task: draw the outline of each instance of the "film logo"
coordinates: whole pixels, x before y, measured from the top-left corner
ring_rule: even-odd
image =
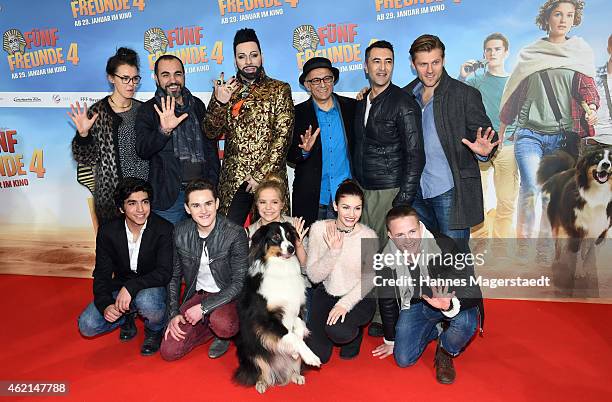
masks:
[[[6,130],[2,129],[0,132],[0,189],[28,186],[29,182],[27,178],[21,178],[17,176],[25,176],[28,174],[25,168],[26,163],[23,159],[23,153],[17,153],[16,145],[18,144],[17,134],[17,130]],[[46,172],[43,161],[43,149],[34,149],[29,165],[28,171],[36,174],[36,178],[43,178]]]
[[[73,26],[78,27],[132,18],[132,10],[143,12],[146,5],[144,0],[70,0],[70,7],[72,16],[75,20]]]
[[[445,4],[435,4],[438,3],[444,3],[445,0],[374,0],[377,21],[383,21],[432,13],[443,11],[445,11]],[[453,0],[453,3],[459,4],[462,0]]]
[[[239,21],[246,21],[270,17],[277,15],[283,15],[284,11],[282,7],[287,4],[292,8],[296,8],[300,0],[218,0],[219,11],[221,18],[221,24],[235,23]]]
[[[314,25],[301,25],[295,28],[293,32],[292,45],[297,50],[296,59],[298,68],[301,69],[306,61],[314,57],[323,57],[329,59],[333,64],[342,64],[337,66],[341,72],[346,71],[363,70],[362,57],[360,43],[356,43],[358,25],[353,23],[341,24],[330,23],[315,29]]]
[[[7,62],[12,75],[12,79],[16,79],[62,72],[66,71],[66,63],[70,61],[73,65],[77,65],[79,61],[77,43],[71,43],[66,53],[65,47],[59,47],[59,30],[56,28],[34,29],[24,32],[12,27],[3,33],[3,49],[7,54]],[[30,70],[28,71],[22,71],[16,72],[16,70]]]
[[[211,51],[203,42],[204,36],[204,29],[200,26],[188,26],[186,27],[178,27],[164,31],[162,28],[156,27],[147,29],[144,34],[144,49],[149,53],[147,57],[149,64],[149,69],[153,71],[155,62],[159,57],[166,54],[170,54],[180,58],[186,68],[186,73],[196,72],[209,71],[210,67],[208,64],[210,60],[214,60],[217,64],[221,64],[224,58],[223,53],[223,41],[215,41]]]

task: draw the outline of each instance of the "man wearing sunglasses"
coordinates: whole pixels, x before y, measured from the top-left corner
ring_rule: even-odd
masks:
[[[288,156],[288,161],[295,165],[295,177],[293,185],[293,215],[303,217],[307,226],[311,225],[315,220],[334,218],[333,199],[336,191],[341,181],[352,177],[349,159],[349,148],[353,135],[353,125],[356,100],[334,94],[334,84],[339,80],[339,70],[331,65],[330,60],[322,57],[314,57],[305,62],[299,81],[311,95],[309,99],[297,105],[295,109],[295,124],[293,132],[293,139]]]
[[[185,189],[188,183],[195,179],[206,179],[216,185],[220,168],[217,141],[206,137],[202,123],[206,112],[205,104],[185,87],[185,73],[182,61],[174,55],[164,55],[157,59],[154,69],[154,78],[157,85],[155,96],[144,104],[139,111],[136,123],[136,131],[137,135],[136,150],[140,157],[150,161],[149,179],[156,194],[153,204],[154,212],[175,224],[187,217],[184,207]]]

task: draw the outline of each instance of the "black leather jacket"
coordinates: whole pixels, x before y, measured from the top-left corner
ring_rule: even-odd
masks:
[[[206,244],[209,255],[209,262],[212,275],[220,291],[208,297],[202,301],[202,310],[206,315],[215,309],[228,303],[237,297],[242,289],[248,266],[248,241],[245,230],[241,227],[231,222],[225,217],[218,213],[214,227],[206,240]],[[188,300],[195,294],[197,279],[203,247],[204,239],[200,238],[196,224],[192,219],[186,219],[175,226],[174,237],[175,248],[172,278],[168,285],[168,305],[167,318],[170,319],[179,314],[180,302],[181,279],[185,279],[185,291],[182,299],[183,303]]]
[[[421,174],[425,164],[424,146],[421,125],[420,109],[414,98],[410,96],[394,84],[390,84],[388,88],[373,99],[366,127],[363,125],[366,108],[366,98],[358,102],[355,115],[354,139],[351,149],[352,163],[354,176],[362,187],[369,190],[401,188],[392,205],[411,205],[418,187]]]

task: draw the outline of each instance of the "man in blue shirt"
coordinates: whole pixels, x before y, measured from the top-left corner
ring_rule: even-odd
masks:
[[[321,57],[310,58],[304,65],[302,73],[299,78],[300,84],[304,86],[311,95],[309,99],[295,106],[295,121],[292,144],[287,159],[291,163],[295,164],[295,178],[293,184],[293,215],[303,217],[307,226],[317,220],[335,217],[333,202],[336,190],[342,181],[352,177],[349,156],[349,147],[352,140],[355,105],[355,100],[334,94],[333,89],[339,77],[339,70],[333,66],[328,59]]]
[[[455,239],[462,239],[456,243],[464,250],[468,249],[468,241],[471,228],[484,220],[483,201],[480,174],[477,161],[486,161],[494,154],[499,143],[498,136],[492,129],[478,90],[448,76],[444,67],[444,45],[437,36],[430,35],[422,35],[413,42],[410,51],[413,66],[419,77],[403,89],[409,94],[415,96],[421,108],[426,163],[421,176],[416,197],[412,205],[417,211],[422,221],[431,232],[438,232]]]

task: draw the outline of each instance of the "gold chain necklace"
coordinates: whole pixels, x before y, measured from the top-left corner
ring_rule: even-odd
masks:
[[[130,108],[132,105],[133,101],[131,98],[129,105],[125,106],[119,105],[113,100],[112,96],[109,96],[110,101],[113,105],[117,107],[117,108],[126,109]]]

